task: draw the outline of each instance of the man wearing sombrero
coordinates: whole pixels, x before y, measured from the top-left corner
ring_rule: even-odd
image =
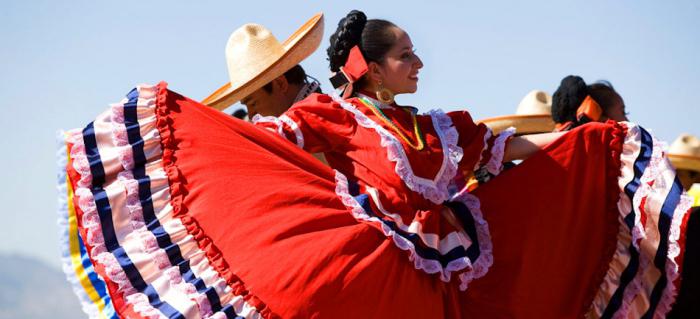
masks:
[[[225,84],[202,101],[203,104],[222,110],[239,101],[247,108],[247,117],[254,120],[258,117],[278,117],[295,103],[305,98],[312,93],[321,93],[319,82],[306,74],[300,63],[317,49],[323,36],[323,14],[319,13],[309,20],[281,44],[268,29],[258,24],[247,24],[234,31],[230,36],[225,49],[230,82]],[[327,163],[325,157],[321,153],[312,155],[323,163]]]
[[[239,101],[245,105],[251,118],[258,114],[262,116],[279,116],[294,103],[315,92],[320,92],[319,82],[307,76],[304,70],[299,64],[317,49],[323,36],[323,14],[317,14],[291,35],[288,39],[281,43],[264,26],[257,24],[247,24],[234,31],[229,38],[225,49],[230,81],[204,99],[202,103],[220,110],[224,109]]]

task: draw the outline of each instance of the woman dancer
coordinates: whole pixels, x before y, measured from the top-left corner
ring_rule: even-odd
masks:
[[[570,75],[563,79],[553,96],[552,107],[552,119],[556,122],[556,131],[566,131],[586,123],[593,122],[603,122],[610,120],[619,122],[628,120],[625,104],[622,98],[615,90],[610,82],[604,81],[600,81],[593,84],[587,85],[581,77]]]

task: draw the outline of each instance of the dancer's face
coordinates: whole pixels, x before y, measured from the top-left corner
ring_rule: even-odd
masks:
[[[605,111],[605,113],[601,119],[602,122],[609,120],[613,120],[617,122],[628,121],[627,114],[625,108],[624,102],[619,95],[614,99],[615,101],[612,106],[608,107]]]
[[[283,75],[270,82],[269,89],[260,88],[245,98],[241,100],[241,104],[246,106],[249,118],[251,119],[257,114],[264,116],[279,116],[287,110],[292,104],[295,97],[299,90],[299,85],[290,85]]]
[[[410,38],[407,33],[398,27],[392,28],[396,41],[392,48],[387,52],[382,63],[370,62],[369,66],[370,82],[375,91],[378,87],[379,80],[383,87],[390,90],[395,94],[408,93],[414,93],[417,89],[419,70],[424,66],[421,60],[416,54]]]

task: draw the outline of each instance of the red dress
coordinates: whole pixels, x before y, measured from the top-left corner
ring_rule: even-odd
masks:
[[[659,148],[645,130],[632,124],[590,124],[567,134],[541,152],[471,192],[465,190],[465,181],[477,170],[499,175],[508,134],[493,136],[485,126],[474,124],[467,112],[434,112],[416,117],[427,144],[420,152],[403,143],[374,113],[356,99],[345,101],[317,93],[298,103],[279,118],[264,118],[257,123],[273,132],[254,127],[170,91],[162,84],[155,87],[141,86],[84,129],[67,132],[69,192],[74,199],[80,232],[95,270],[103,279],[115,311],[123,316],[337,318],[374,317],[420,318],[548,318],[624,316],[664,314],[673,301],[678,280],[684,216],[689,206]],[[407,136],[413,136],[410,115],[396,106],[381,109]],[[333,170],[319,163],[308,152],[323,152]]]

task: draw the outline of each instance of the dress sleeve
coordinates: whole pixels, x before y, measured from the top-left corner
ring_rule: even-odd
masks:
[[[467,111],[457,111],[448,113],[452,120],[455,127],[459,134],[458,144],[463,150],[463,157],[460,163],[460,172],[465,180],[474,179],[484,182],[494,176],[498,175],[502,170],[504,165],[503,160],[507,143],[515,132],[514,129],[509,129],[495,135],[484,123],[475,124],[470,115]]]
[[[254,124],[273,131],[307,151],[313,153],[322,153],[335,150],[348,144],[355,132],[357,123],[338,103],[334,102],[330,96],[323,94],[313,94],[305,99],[296,103],[282,115],[278,117],[264,117],[256,115],[253,119]]]

